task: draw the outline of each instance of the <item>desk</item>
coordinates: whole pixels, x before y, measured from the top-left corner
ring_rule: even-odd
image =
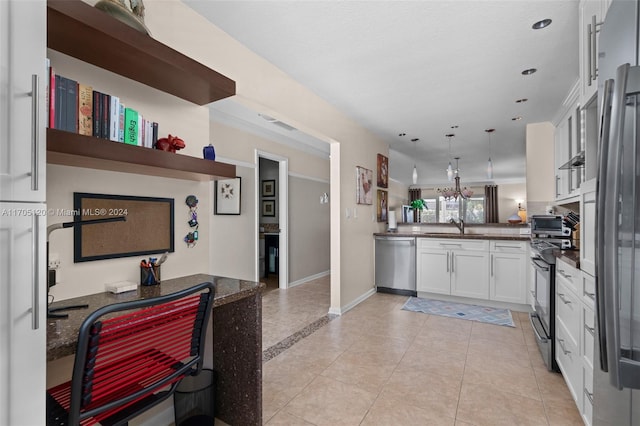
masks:
[[[217,373],[216,402],[216,417],[228,424],[237,425],[262,425],[262,346],[261,301],[264,284],[204,274],[196,274],[189,276],[163,281],[159,286],[140,287],[135,291],[120,294],[102,293],[89,295],[53,303],[52,307],[65,306],[75,304],[89,304],[89,309],[66,311],[70,318],[60,320],[50,319],[47,324],[47,360],[50,361],[70,355],[75,352],[79,327],[86,316],[102,306],[125,301],[143,299],[172,293],[206,281],[214,282],[216,289],[212,315],[213,335],[213,367]]]

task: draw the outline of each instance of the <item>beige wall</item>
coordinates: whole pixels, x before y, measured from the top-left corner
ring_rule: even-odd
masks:
[[[526,154],[527,162],[526,185],[527,198],[529,202],[538,202],[547,203],[555,198],[555,183],[554,179],[555,175],[554,154],[554,126],[549,122],[543,122],[541,123],[534,123],[526,125]]]

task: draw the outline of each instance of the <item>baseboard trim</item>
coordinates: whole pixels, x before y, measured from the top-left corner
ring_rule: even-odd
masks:
[[[348,304],[342,307],[338,308],[330,308],[328,313],[336,315],[342,315],[347,312],[373,295],[376,294],[376,289],[372,288]]]
[[[310,281],[324,277],[331,274],[331,270],[327,270],[301,279],[291,282],[289,284],[288,288],[291,288],[300,285],[304,284]]]

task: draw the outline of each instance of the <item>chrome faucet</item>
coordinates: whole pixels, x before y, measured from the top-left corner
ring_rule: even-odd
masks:
[[[459,223],[457,222],[452,218],[451,220],[450,218],[450,223],[451,223],[455,224],[458,229],[459,229],[461,234],[464,234],[464,223],[463,219],[460,219]]]

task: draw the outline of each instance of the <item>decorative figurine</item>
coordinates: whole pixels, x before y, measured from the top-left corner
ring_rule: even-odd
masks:
[[[195,195],[190,195],[186,197],[185,203],[189,208],[189,215],[190,219],[187,224],[192,228],[196,228],[192,231],[187,233],[187,235],[183,238],[188,247],[190,248],[194,247],[198,239],[198,227],[199,225],[197,219],[197,208],[198,200]]]
[[[170,134],[165,138],[160,138],[156,143],[156,149],[174,153],[178,150],[185,148],[186,145],[184,141],[178,137],[173,136]]]

